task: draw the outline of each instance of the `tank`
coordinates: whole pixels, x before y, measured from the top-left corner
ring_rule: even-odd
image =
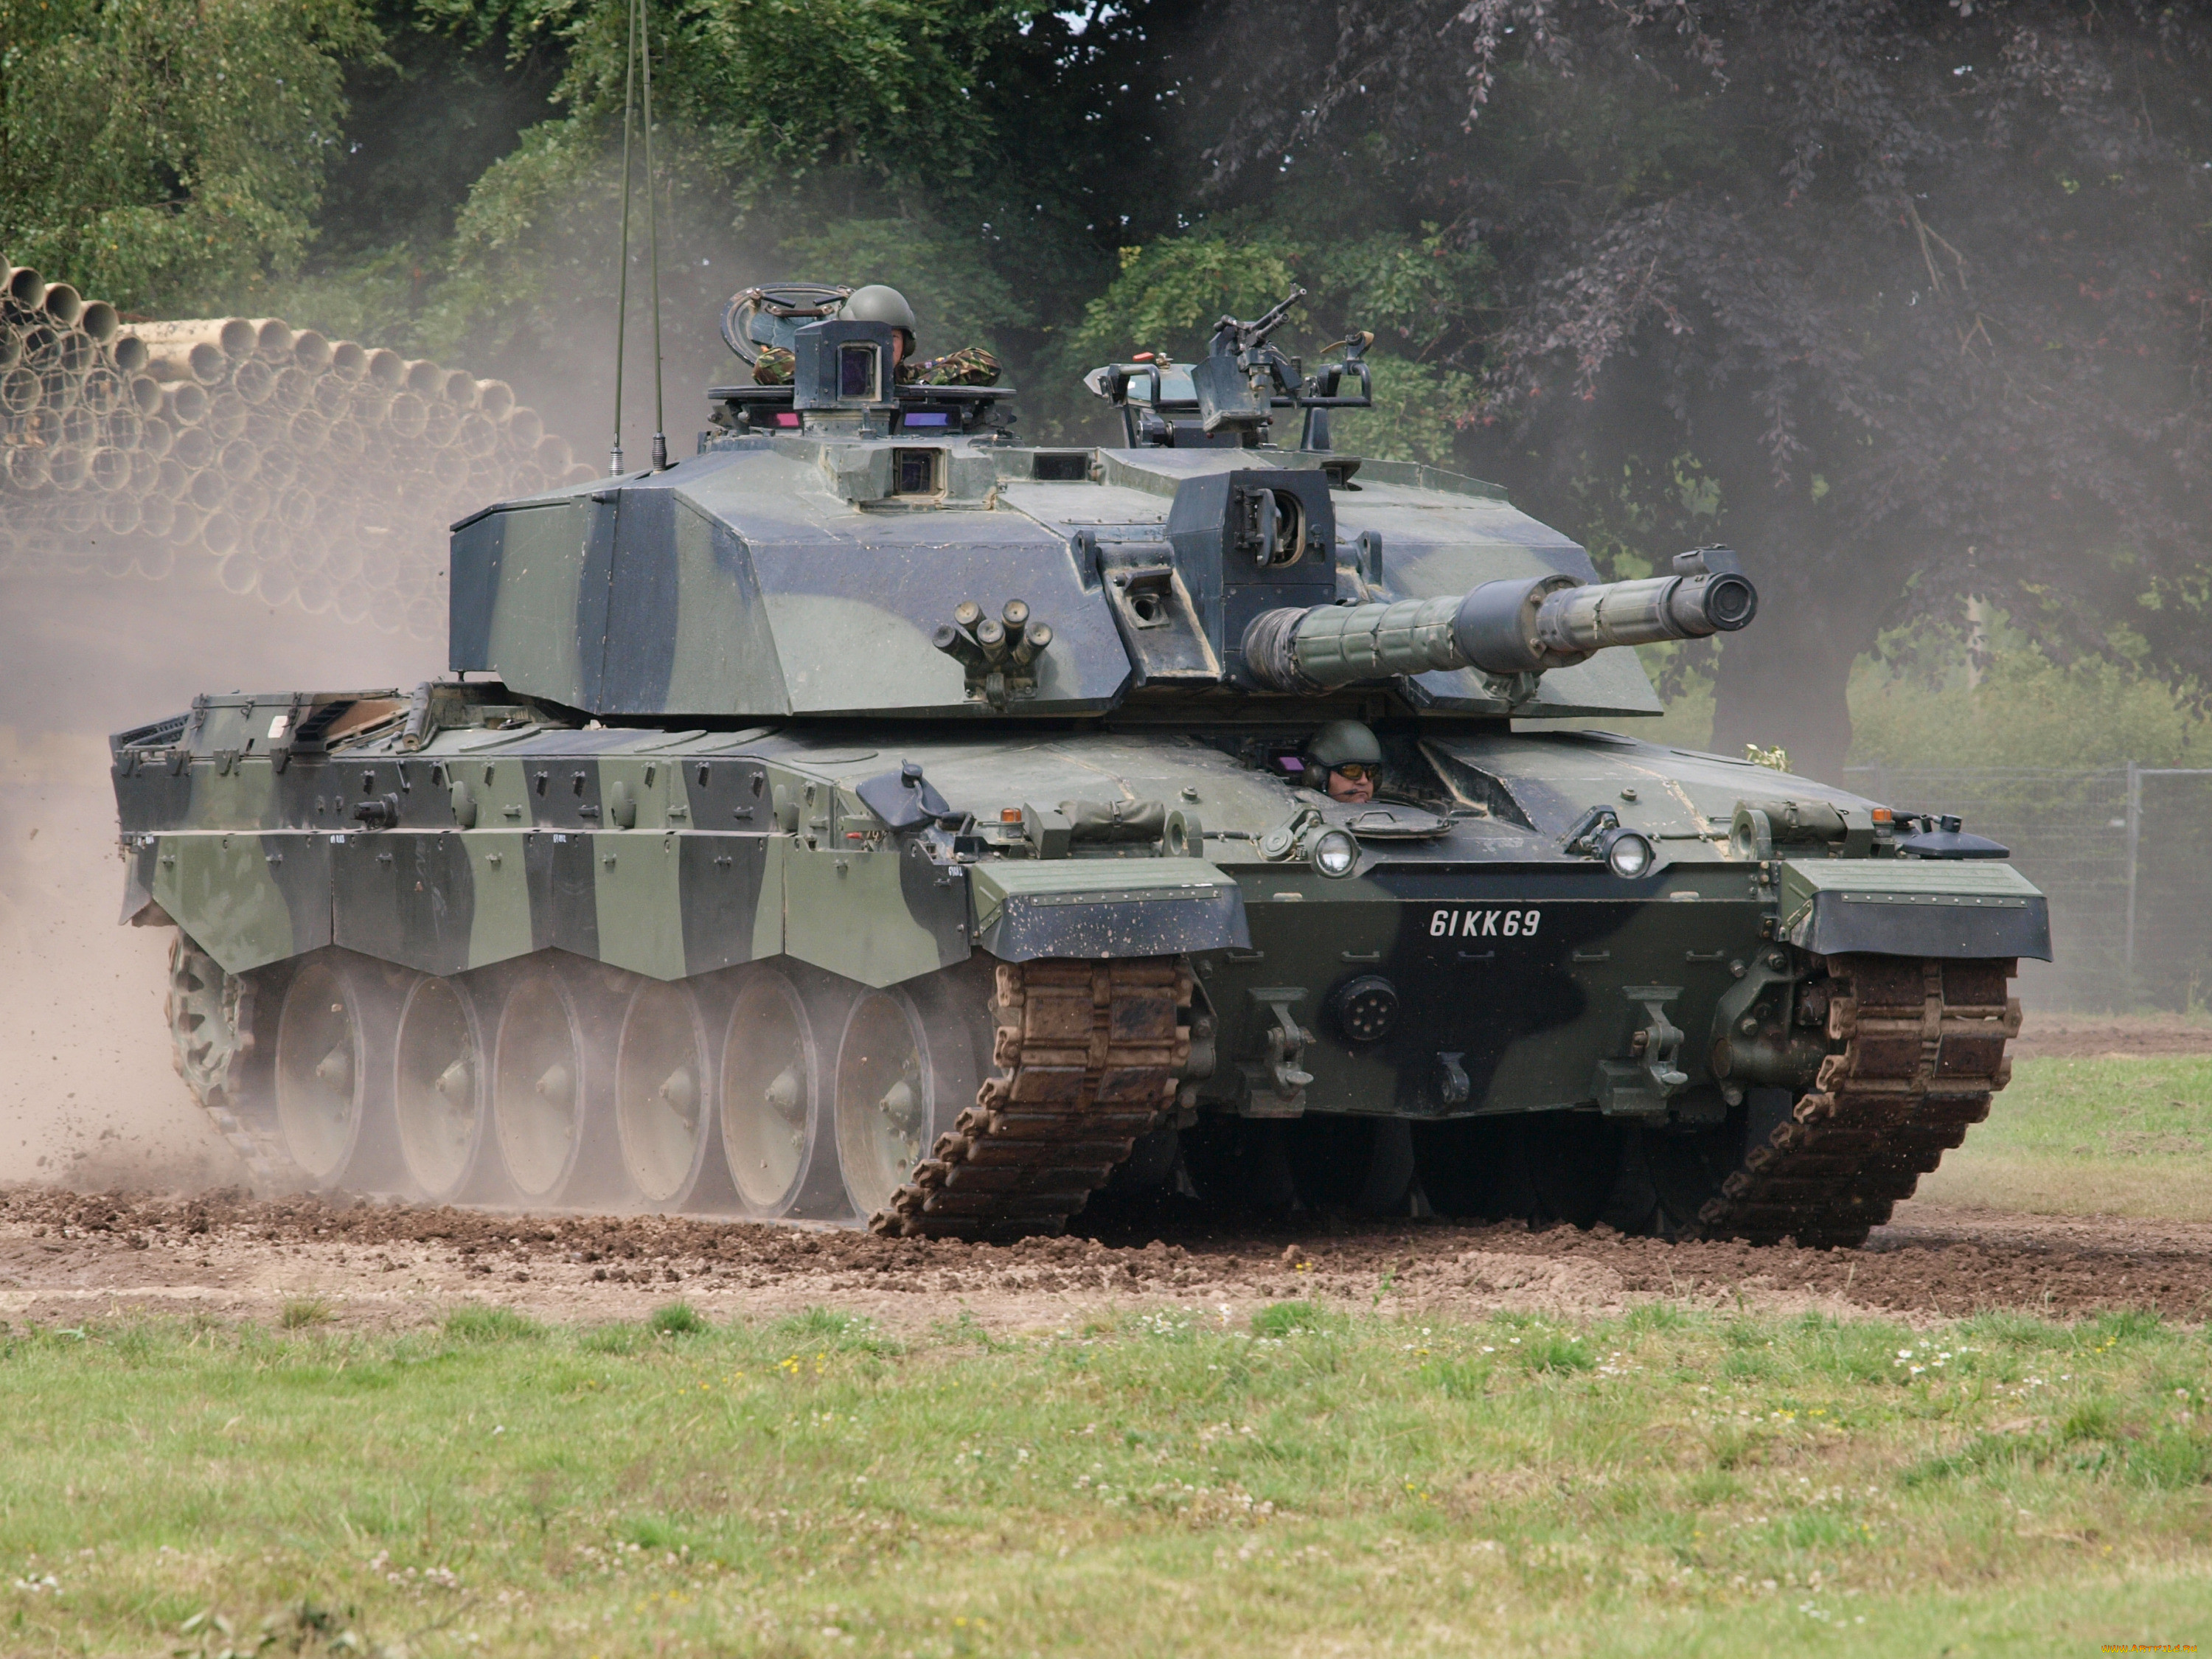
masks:
[[[1330,415],[1369,401],[1364,335],[1309,371],[1270,341],[1280,316],[1222,321],[1203,360],[1109,364],[1087,377],[1114,428],[1095,445],[1024,441],[1006,386],[903,380],[904,329],[841,315],[842,289],[791,286],[740,295],[723,331],[769,382],[715,386],[694,456],[489,506],[453,527],[448,677],[416,687],[217,696],[112,740],[129,923],[175,927],[167,1010],[179,1073],[262,1184],[542,1207],[671,1210],[980,1238],[1061,1230],[1097,1194],[1200,1216],[1258,1210],[1501,1217],[1820,1246],[1858,1243],[2005,1086],[2016,961],[2051,954],[2046,902],[1994,843],[1761,764],[1600,730],[1662,712],[1632,645],[1755,627],[1758,593],[1732,550],[1695,549],[1642,580],[1601,582],[1583,550],[1476,479],[1337,450]]]

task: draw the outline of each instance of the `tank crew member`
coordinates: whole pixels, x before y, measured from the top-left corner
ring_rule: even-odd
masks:
[[[1371,728],[1358,721],[1340,719],[1324,725],[1316,731],[1304,752],[1304,777],[1309,786],[1326,793],[1332,799],[1346,804],[1364,804],[1375,798],[1381,775],[1382,750]]]
[[[893,365],[895,379],[903,383],[914,378],[909,364],[916,349],[918,322],[909,303],[899,291],[882,284],[871,284],[854,289],[836,314],[839,321],[884,323],[894,329]]]
[[[894,377],[898,384],[932,386],[990,386],[997,384],[1001,368],[994,356],[979,347],[965,348],[938,358],[916,362],[918,323],[909,302],[897,290],[881,284],[870,284],[854,290],[837,313],[839,320],[882,323],[894,328]],[[784,347],[763,347],[753,372],[757,385],[788,385],[795,367],[793,354]]]

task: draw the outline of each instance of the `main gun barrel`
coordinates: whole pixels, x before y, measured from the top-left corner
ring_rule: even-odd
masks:
[[[1247,669],[1262,688],[1284,692],[1309,692],[1400,675],[1473,668],[1498,676],[1536,673],[1578,663],[1606,647],[1704,637],[1745,627],[1757,612],[1757,593],[1728,550],[1713,547],[1679,556],[1674,575],[1588,585],[1564,574],[1490,581],[1461,596],[1267,611],[1252,620],[1242,641]]]

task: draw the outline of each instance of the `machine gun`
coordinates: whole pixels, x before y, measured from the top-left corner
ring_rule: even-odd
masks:
[[[1272,407],[1289,405],[1313,411],[1334,407],[1368,407],[1371,403],[1371,371],[1362,358],[1373,334],[1359,331],[1328,349],[1345,350],[1342,362],[1327,364],[1312,377],[1302,379],[1299,364],[1270,343],[1269,337],[1308,290],[1294,286],[1291,293],[1259,319],[1248,322],[1224,314],[1217,323],[1207,356],[1189,371],[1205,434],[1210,437],[1227,430],[1250,443],[1270,422]],[[1326,414],[1320,416],[1316,443],[1314,415],[1310,412],[1301,447],[1328,448]],[[1347,372],[1357,376],[1361,390],[1356,397],[1340,396],[1340,382]]]
[[[1582,662],[1602,647],[1707,636],[1744,628],[1757,612],[1757,595],[1733,550],[1709,546],[1675,556],[1672,576],[1589,585],[1565,574],[1484,582],[1463,595],[1346,606],[1333,605],[1269,610],[1252,618],[1243,635],[1243,656],[1251,678],[1265,690],[1305,693],[1398,675],[1473,668],[1498,677],[1529,676]]]
[[[1296,288],[1259,319],[1247,322],[1225,314],[1217,323],[1206,357],[1186,367],[1145,352],[1131,362],[1103,366],[1085,377],[1087,387],[1121,410],[1129,447],[1250,446],[1261,442],[1276,410],[1295,408],[1304,415],[1297,447],[1309,452],[1330,449],[1329,410],[1372,407],[1372,368],[1364,359],[1375,335],[1359,329],[1322,349],[1323,356],[1341,353],[1306,375],[1298,359],[1287,356],[1269,339],[1307,290]],[[1194,412],[1200,418],[1187,424],[1180,417]],[[1355,392],[1344,390],[1347,377],[1358,386]]]
[[[1264,357],[1279,365],[1287,365],[1280,353],[1267,347],[1267,338],[1287,317],[1290,308],[1309,291],[1295,284],[1291,294],[1255,321],[1244,322],[1225,314],[1218,320],[1210,346],[1210,356],[1235,356],[1243,368],[1256,369]],[[1292,386],[1286,383],[1280,388],[1287,392]]]

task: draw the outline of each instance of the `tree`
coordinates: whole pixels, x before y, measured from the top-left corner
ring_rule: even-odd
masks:
[[[708,322],[732,289],[773,277],[890,282],[909,290],[925,321],[927,350],[979,343],[997,350],[1025,387],[1028,418],[1066,413],[1072,398],[1050,397],[1066,323],[1106,281],[1134,204],[1167,200],[1149,115],[1162,90],[1147,58],[1197,9],[1185,0],[1054,9],[1021,0],[670,0],[650,9],[666,316],[684,319],[683,381],[732,372]],[[428,303],[449,313],[441,343],[483,356],[520,349],[567,368],[605,339],[613,297],[626,11],[623,0],[522,0],[453,9],[452,16],[525,49],[550,43],[563,59],[556,118],[533,128],[477,181],[459,221],[453,277]]]
[[[338,142],[345,64],[374,55],[380,40],[360,0],[209,0],[187,7],[153,0],[0,0],[0,247],[15,263],[36,264],[129,309],[163,309],[182,315],[216,298],[240,309],[270,270],[295,266],[310,239],[326,164]]]
[[[1340,211],[1308,211],[1296,191],[1284,191],[1262,211],[1233,210],[1147,245],[1122,246],[1118,275],[1088,306],[1061,363],[1064,378],[1146,347],[1185,359],[1202,353],[1220,316],[1259,317],[1298,285],[1310,291],[1287,318],[1289,334],[1316,345],[1360,328],[1373,331],[1374,410],[1337,417],[1343,444],[1378,456],[1443,464],[1451,460],[1457,416],[1479,390],[1473,376],[1429,360],[1437,348],[1460,333],[1486,296],[1489,260],[1482,247],[1450,246],[1434,224],[1401,232],[1381,214],[1364,221]]]
[[[1971,595],[2002,607],[2057,655],[2133,655],[2193,684],[2212,665],[2201,558],[2212,442],[2205,372],[2212,107],[2203,89],[2212,19],[2145,0],[1340,0],[1275,21],[1213,88],[1215,199],[1250,204],[1273,197],[1286,166],[1353,180],[1378,149],[1418,210],[1495,257],[1498,307],[1444,356],[1481,377],[1467,450],[1540,514],[1600,534],[1737,541],[1763,586],[1762,617],[1720,652],[1715,742],[1784,742],[1801,767],[1833,776],[1850,745],[1845,685],[1852,662],[1901,618],[1957,616]],[[1275,95],[1300,54],[1309,60],[1296,107]]]

